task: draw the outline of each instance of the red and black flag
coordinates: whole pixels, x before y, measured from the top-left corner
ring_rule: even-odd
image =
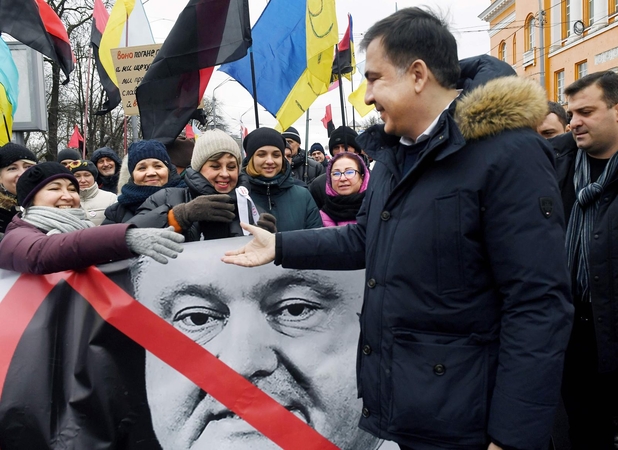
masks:
[[[248,0],[190,0],[188,4],[178,18],[170,33],[137,89],[136,94],[144,139],[157,139],[164,143],[171,143],[181,132],[200,102],[213,70],[214,66],[239,59],[245,55],[252,42],[249,18]]]
[[[353,37],[352,26],[352,16],[348,13],[348,27],[343,37],[337,46],[333,63],[332,74],[332,81],[336,80],[341,75],[345,75],[349,80],[354,73],[356,68]]]
[[[74,58],[65,26],[52,8],[43,0],[0,0],[0,32],[5,32],[24,44],[45,55],[58,64],[66,77],[65,85],[68,81],[70,74],[74,68]]]
[[[84,145],[84,139],[79,130],[78,126],[74,124],[74,130],[72,135],[67,145],[68,149],[69,148],[83,149]]]
[[[101,63],[99,53],[100,42],[109,18],[109,14],[105,8],[102,0],[95,0],[94,5],[92,26],[91,33],[91,46],[93,50],[97,72],[102,86],[107,96],[107,99],[102,108],[94,114],[98,115],[102,115],[107,113],[114,109],[120,103],[121,99],[120,93],[118,88],[111,79],[109,75]]]
[[[324,126],[327,130],[327,134],[330,139],[331,134],[335,129],[335,128],[332,117],[332,109],[330,104],[326,106],[325,115],[323,119],[321,119],[322,122]]]

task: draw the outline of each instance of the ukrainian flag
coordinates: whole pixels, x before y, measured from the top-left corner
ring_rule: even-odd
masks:
[[[278,120],[278,129],[285,130],[301,117],[318,96],[326,92],[331,78],[334,48],[338,41],[338,32],[334,0],[271,0],[252,30],[254,60],[256,79],[257,101]],[[252,86],[250,63],[250,55],[237,61],[222,65],[220,69],[235,79],[255,98]]]
[[[7,44],[0,37],[0,146],[5,144],[11,141],[13,118],[17,109],[18,93],[18,71]]]

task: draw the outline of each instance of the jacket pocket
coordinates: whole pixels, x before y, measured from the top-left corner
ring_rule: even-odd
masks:
[[[392,373],[391,412],[388,429],[391,433],[417,436],[422,439],[447,443],[455,443],[466,446],[486,444],[488,354],[487,345],[466,345],[466,338],[452,338],[440,336],[423,337],[424,342],[419,342],[414,332],[406,332],[395,332],[392,359]]]
[[[440,294],[462,290],[464,286],[461,241],[460,218],[460,209],[459,192],[447,196],[436,199],[434,204],[435,218],[434,230],[436,234],[435,242],[437,268],[437,277],[438,291]]]

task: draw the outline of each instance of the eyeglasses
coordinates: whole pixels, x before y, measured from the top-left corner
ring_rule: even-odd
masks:
[[[331,176],[333,180],[339,180],[343,177],[342,176],[346,178],[346,179],[350,179],[354,178],[359,171],[352,169],[347,169],[343,172],[337,171],[331,172]]]

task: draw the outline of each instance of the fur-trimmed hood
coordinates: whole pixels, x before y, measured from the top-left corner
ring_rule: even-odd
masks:
[[[525,127],[535,129],[544,119],[548,111],[547,98],[544,90],[539,83],[530,79],[513,76],[508,76],[494,79],[464,95],[457,103],[455,113],[455,120],[463,136],[467,141],[495,135],[503,131]]]

